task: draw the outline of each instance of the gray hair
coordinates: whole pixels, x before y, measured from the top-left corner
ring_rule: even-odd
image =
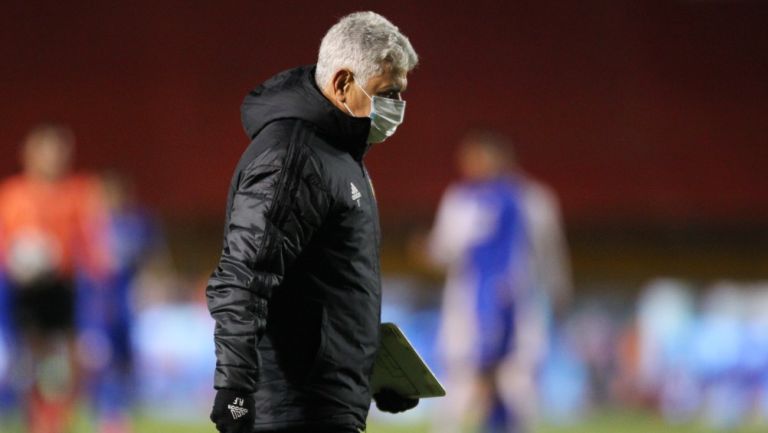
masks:
[[[315,76],[316,83],[322,90],[339,69],[348,69],[354,74],[361,85],[365,85],[370,78],[383,73],[385,67],[390,67],[397,71],[409,72],[418,64],[418,57],[407,37],[401,33],[398,28],[385,18],[377,13],[369,11],[353,13],[341,18],[325,35],[320,46]]]

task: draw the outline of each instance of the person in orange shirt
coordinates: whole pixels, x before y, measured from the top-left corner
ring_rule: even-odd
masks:
[[[77,376],[74,345],[75,305],[75,280],[77,273],[84,272],[97,279],[108,267],[108,255],[102,245],[104,210],[98,182],[89,177],[70,174],[74,137],[70,130],[62,126],[48,124],[35,127],[26,137],[21,152],[22,172],[5,180],[0,186],[0,272],[5,280],[11,306],[11,321],[21,343],[15,352],[17,375],[26,378],[22,391],[26,407],[28,429],[32,433],[56,433],[65,430],[76,394]]]

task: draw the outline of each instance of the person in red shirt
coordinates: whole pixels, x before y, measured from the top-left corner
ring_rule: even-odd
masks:
[[[108,255],[102,245],[104,212],[102,195],[94,178],[69,173],[75,139],[70,130],[62,126],[47,124],[36,127],[27,135],[21,150],[22,172],[7,179],[0,184],[0,272],[6,280],[11,302],[11,320],[20,341],[15,357],[19,376],[27,376],[26,385],[22,390],[28,416],[28,428],[31,433],[59,433],[66,426],[76,394],[77,374],[74,345],[75,299],[75,275],[82,271],[96,278],[108,268]]]

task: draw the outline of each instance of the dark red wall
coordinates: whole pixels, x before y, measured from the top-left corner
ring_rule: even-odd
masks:
[[[134,176],[143,198],[170,216],[190,215],[221,216],[230,173],[246,141],[238,121],[241,97],[252,87],[282,69],[313,62],[322,35],[343,13],[372,8],[388,17],[409,35],[423,62],[411,76],[406,122],[393,139],[375,148],[368,158],[384,215],[427,214],[452,176],[452,150],[463,129],[475,125],[495,126],[515,136],[523,165],[559,190],[570,221],[768,221],[768,3],[735,1],[589,2],[442,1],[359,2],[142,1],[94,2],[15,1],[3,6],[0,16],[0,147],[0,176],[16,170],[15,149],[27,129],[41,119],[60,119],[73,125],[79,139],[79,167],[93,169],[116,167]]]

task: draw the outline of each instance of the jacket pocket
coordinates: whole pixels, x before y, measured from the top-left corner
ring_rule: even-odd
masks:
[[[327,314],[324,306],[320,305],[320,319],[318,329],[319,337],[317,349],[308,370],[305,378],[305,382],[309,381],[319,375],[322,369],[323,361],[327,346],[327,335],[326,330]]]
[[[296,384],[304,383],[316,373],[326,345],[324,332],[326,316],[323,304],[315,300],[299,299],[289,303],[283,299],[279,299],[270,306],[265,335],[258,347],[262,363],[262,377],[266,381],[282,380]]]

